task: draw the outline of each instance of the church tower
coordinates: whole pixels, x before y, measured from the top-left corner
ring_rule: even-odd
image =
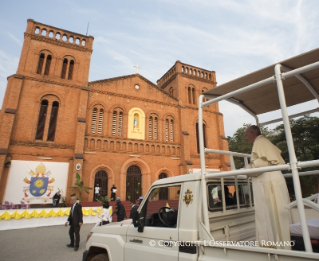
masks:
[[[201,93],[213,88],[217,86],[215,71],[210,71],[177,61],[156,83],[162,89],[178,99],[179,115],[179,121],[181,133],[181,147],[183,160],[180,166],[182,174],[191,172],[194,166],[198,167],[200,164],[199,158],[198,125],[198,98]],[[219,111],[218,104],[214,104],[204,110],[204,139],[205,147],[224,150],[228,150],[228,145],[224,131],[223,116]],[[223,169],[227,169],[229,164],[225,162],[225,157],[216,155],[206,155],[209,169],[213,166]],[[210,134],[208,140],[206,133]]]
[[[8,166],[11,160],[50,161],[68,162],[70,167],[68,180],[68,184],[74,184],[75,165],[83,163],[83,149],[88,92],[88,82],[90,63],[94,38],[43,24],[29,18],[24,36],[24,41],[17,72],[8,77],[7,87],[0,116],[0,178],[1,182],[0,191],[0,202],[2,200],[8,174]],[[81,175],[81,170],[76,171]]]

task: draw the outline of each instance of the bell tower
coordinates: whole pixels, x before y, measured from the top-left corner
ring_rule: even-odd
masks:
[[[28,19],[27,26],[24,36],[24,41],[16,74],[8,77],[7,87],[0,116],[0,203],[3,198],[3,194],[9,170],[4,164],[12,160],[26,160],[37,161],[44,158],[54,161],[70,163],[69,182],[74,183],[75,172],[81,174],[82,170],[76,171],[75,166],[83,163],[83,150],[88,93],[89,70],[94,38],[44,24]],[[43,147],[50,149],[44,153]]]

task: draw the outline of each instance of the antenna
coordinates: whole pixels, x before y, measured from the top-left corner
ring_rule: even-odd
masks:
[[[87,36],[88,35],[89,23],[88,21],[88,23],[86,35]]]

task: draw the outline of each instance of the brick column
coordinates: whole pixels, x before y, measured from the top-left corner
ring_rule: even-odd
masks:
[[[23,76],[18,75],[14,75],[10,77],[9,76],[8,81],[7,88],[3,104],[3,108],[1,113],[3,113],[2,118],[0,125],[0,149],[4,157],[3,161],[5,160],[5,157],[9,149],[10,140],[16,113],[17,112],[18,104],[20,97],[21,90],[23,83]],[[3,163],[1,159],[0,164],[0,185],[2,181],[2,177],[4,166],[4,161]],[[0,196],[4,193],[2,192]]]
[[[80,91],[80,100],[79,105],[77,125],[76,130],[76,134],[74,155],[72,179],[72,184],[74,184],[76,180],[76,174],[77,172],[80,176],[83,181],[82,175],[85,175],[85,173],[82,173],[83,169],[84,157],[84,143],[85,139],[86,121],[87,108],[88,98],[88,89],[87,87],[83,87]],[[76,170],[76,166],[78,163],[82,166],[80,170]],[[85,184],[86,187],[90,184]]]

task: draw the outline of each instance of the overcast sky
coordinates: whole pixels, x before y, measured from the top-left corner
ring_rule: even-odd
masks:
[[[116,1],[100,0],[85,1],[81,0],[28,0],[10,1],[0,0],[0,39],[0,106],[2,106],[8,76],[16,73],[28,17],[39,22],[85,35],[89,21],[89,34],[95,37],[89,79],[91,81],[132,74],[136,72],[133,66],[137,64],[142,68],[139,73],[154,83],[178,60],[182,62],[216,72],[217,82],[221,84],[274,63],[319,47],[319,0],[148,0],[120,0]],[[245,123],[254,123],[252,117],[242,110],[226,102],[220,104],[220,110],[224,115],[226,136],[231,135]],[[311,102],[293,109],[288,112],[293,113],[318,107],[318,102]],[[277,112],[260,117],[264,121],[279,117]]]

